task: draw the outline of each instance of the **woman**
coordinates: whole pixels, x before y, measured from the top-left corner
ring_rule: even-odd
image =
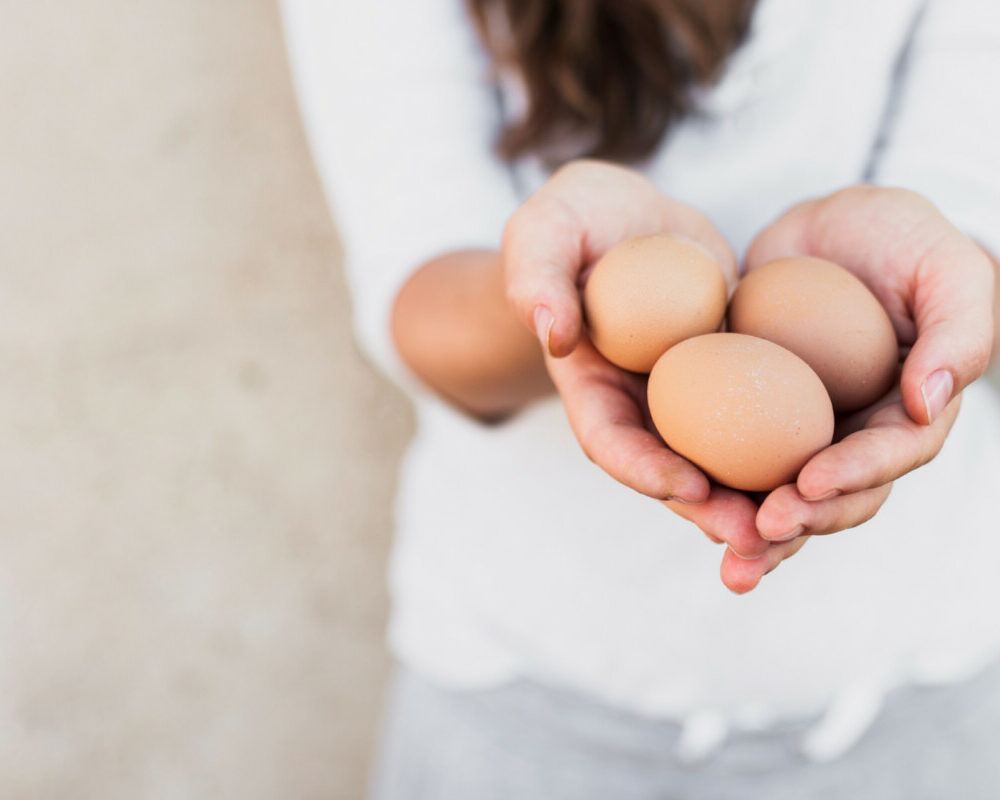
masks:
[[[994,259],[1000,248],[1000,114],[986,93],[1000,81],[1000,17],[991,2],[967,0],[691,2],[457,2],[343,4],[285,0],[290,47],[306,128],[345,243],[359,339],[375,362],[412,394],[419,429],[403,463],[391,577],[394,606],[388,639],[400,666],[392,690],[374,791],[377,797],[988,797],[1000,783],[991,753],[1000,718],[999,630],[990,613],[1000,599],[990,565],[1000,552],[995,502],[1000,486],[1000,405],[980,377],[997,333]],[[641,423],[642,382],[597,357],[581,330],[578,286],[587,266],[618,240],[662,229],[684,233],[709,247],[734,282],[738,255],[748,269],[789,253],[824,256],[856,272],[884,302],[907,354],[898,393],[870,413],[863,430],[818,454],[792,484],[762,500],[716,486],[661,444]],[[696,530],[725,545],[720,585],[711,576],[718,553]],[[760,581],[815,534],[825,534],[781,570]]]

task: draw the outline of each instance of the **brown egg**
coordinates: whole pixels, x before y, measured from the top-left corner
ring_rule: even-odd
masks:
[[[608,251],[595,265],[584,288],[583,299],[589,335],[598,351],[618,367],[637,372],[648,372],[661,354],[678,342],[689,337],[718,330],[725,313],[727,289],[722,271],[707,250],[691,240],[668,234],[641,237],[623,242]]]
[[[759,336],[781,345],[804,359],[820,376],[838,413],[857,410],[882,397],[894,384],[898,359],[898,346],[893,326],[884,308],[861,280],[837,264],[817,258],[793,257],[771,262],[749,272],[739,283],[730,304],[728,315],[728,330]]]
[[[732,333],[714,333],[689,339],[668,350],[655,364],[648,381],[648,399],[651,418],[668,446],[703,470],[712,479],[732,488],[749,491],[768,491],[795,480],[800,469],[816,453],[832,442],[834,418],[831,402],[818,376],[802,359],[778,345],[756,337]]]

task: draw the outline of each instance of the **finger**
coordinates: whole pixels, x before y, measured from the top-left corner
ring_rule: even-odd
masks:
[[[502,249],[508,295],[518,317],[536,334],[551,355],[561,358],[571,352],[581,338],[582,318],[578,285],[579,275],[618,242],[643,235],[668,232],[685,235],[704,245],[717,261],[731,289],[737,276],[736,260],[729,245],[704,214],[662,195],[648,180],[632,170],[607,163],[583,160],[566,164],[512,216],[504,230]]]
[[[583,260],[581,255],[583,228],[572,209],[554,198],[538,194],[528,200],[510,219],[504,229],[502,251],[508,299],[519,319],[536,334],[546,351],[553,356],[562,357],[572,352],[580,338],[582,330],[582,315],[576,277]]]
[[[764,553],[769,545],[758,533],[755,522],[758,507],[746,494],[714,484],[705,502],[697,505],[685,505],[675,502],[666,502],[667,507],[679,515],[695,524],[713,541],[726,543],[735,553],[744,558],[755,558]]]
[[[801,469],[796,482],[797,489],[804,498],[813,501],[881,486],[930,461],[939,451],[958,413],[961,399],[955,398],[930,427],[912,421],[899,403],[884,407],[870,418],[865,428],[822,450]]]
[[[704,502],[709,493],[707,479],[691,464],[664,446],[634,418],[604,415],[609,403],[596,392],[589,408],[575,413],[571,425],[581,425],[579,439],[585,454],[616,480],[643,494],[658,499],[676,499],[683,503],[694,504]],[[589,417],[599,418],[591,423]]]
[[[758,585],[763,576],[773,571],[785,560],[799,551],[809,539],[806,535],[786,543],[770,545],[762,555],[755,559],[743,559],[728,548],[724,555],[720,567],[720,576],[725,586],[735,593],[743,594],[752,590]]]
[[[562,397],[568,420],[586,455],[615,479],[641,493],[657,499],[679,498],[688,503],[702,503],[709,495],[709,481],[700,470],[668,448],[644,426],[643,411],[635,396],[641,390],[628,385],[628,381],[642,381],[611,366],[597,355],[589,341],[584,339],[575,353],[565,359],[548,358],[550,374]]]
[[[973,243],[956,232],[954,237],[930,250],[922,259],[914,285],[913,314],[917,329],[917,337],[903,366],[901,384],[904,405],[910,418],[926,426],[933,422],[955,396],[985,372],[989,362],[994,334],[991,299],[994,291],[994,267],[989,258]]]
[[[855,527],[872,518],[889,496],[892,484],[888,483],[877,487],[831,498],[826,500],[809,502],[803,499],[793,484],[779,487],[766,498],[756,516],[756,526],[763,538],[775,542],[786,542],[805,535],[829,534]]]

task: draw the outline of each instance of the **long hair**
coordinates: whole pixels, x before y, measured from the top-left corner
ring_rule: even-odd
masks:
[[[716,80],[728,55],[745,39],[755,0],[467,0],[471,15],[496,64],[517,70],[529,99],[526,114],[502,129],[496,146],[499,153],[507,161],[532,152],[551,164],[581,155],[635,163],[653,153],[671,124],[691,109],[692,88]]]

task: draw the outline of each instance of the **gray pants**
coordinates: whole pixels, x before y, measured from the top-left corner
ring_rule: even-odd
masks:
[[[390,684],[381,741],[372,782],[372,800],[904,800],[1000,800],[1000,667],[994,667],[965,684],[934,688],[905,688],[892,693],[875,723],[847,754],[830,764],[811,763],[799,754],[797,744],[810,719],[766,732],[733,734],[718,753],[696,767],[679,763],[673,754],[680,731],[676,724],[636,717],[598,704],[572,693],[523,680],[487,691],[457,692],[440,688],[401,667]]]

